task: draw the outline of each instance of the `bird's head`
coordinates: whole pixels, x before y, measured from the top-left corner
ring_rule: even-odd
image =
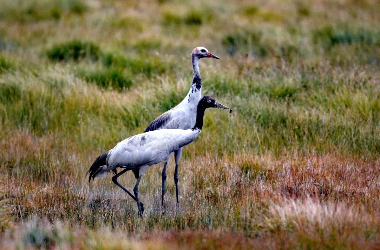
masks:
[[[192,52],[192,56],[194,56],[200,58],[212,58],[219,59],[219,57],[214,55],[215,54],[210,53],[205,47],[197,47],[195,48],[194,48]]]
[[[230,113],[232,112],[232,109],[216,101],[213,97],[209,96],[204,96],[199,102],[198,106],[203,108],[205,109],[210,108],[214,108],[229,109]]]

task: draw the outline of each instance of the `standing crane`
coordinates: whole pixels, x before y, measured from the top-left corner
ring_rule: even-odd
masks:
[[[211,53],[204,47],[197,47],[192,50],[191,58],[192,56],[193,77],[192,84],[186,97],[175,107],[164,113],[158,117],[146,128],[145,132],[163,129],[191,129],[195,122],[197,113],[197,105],[201,98],[202,82],[199,67],[199,60],[202,58],[213,58],[218,59],[220,58]],[[179,163],[182,152],[182,146],[179,149],[174,151],[175,167],[174,179],[176,190],[176,195],[177,207],[179,204],[179,199],[178,182],[179,178],[178,173]],[[166,173],[168,159],[164,161],[164,165],[162,173],[162,207],[164,207],[165,184],[167,176]]]
[[[90,181],[96,177],[102,177],[110,171],[116,171],[117,168],[123,168],[123,170],[112,177],[112,181],[131,196],[137,203],[139,216],[142,217],[144,210],[143,204],[139,199],[139,194],[138,187],[142,176],[146,169],[153,165],[163,161],[167,161],[171,153],[177,151],[181,148],[192,142],[198,137],[202,130],[204,113],[207,108],[219,108],[232,110],[225,105],[221,104],[211,97],[205,96],[198,103],[196,111],[196,118],[195,125],[190,129],[185,130],[181,129],[163,129],[146,132],[130,137],[120,142],[112,149],[107,152],[104,165],[103,155],[99,156],[94,162],[88,171]],[[133,190],[134,194],[130,192],[117,181],[117,178],[129,170],[132,170],[137,181]]]
[[[211,58],[220,59],[211,53],[204,47],[197,47],[192,50],[191,58],[192,56],[193,77],[192,84],[188,93],[184,99],[175,107],[164,113],[158,117],[146,128],[145,132],[163,129],[191,129],[195,122],[197,111],[197,105],[201,98],[202,82],[199,67],[199,60],[202,58]],[[174,181],[176,188],[176,196],[177,206],[179,203],[178,179],[179,181],[178,173],[179,163],[182,152],[182,146],[179,149],[174,151],[175,167]],[[162,207],[164,207],[165,184],[167,179],[166,172],[168,159],[164,161],[164,165],[162,173]],[[106,165],[107,156],[109,152],[106,152],[97,158],[98,164]],[[115,169],[114,174],[118,174]],[[101,177],[106,177],[108,173]]]

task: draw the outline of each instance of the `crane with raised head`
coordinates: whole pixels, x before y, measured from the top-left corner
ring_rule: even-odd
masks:
[[[199,60],[203,58],[213,58],[218,59],[220,58],[211,53],[205,47],[197,47],[192,50],[191,58],[192,58],[193,77],[192,84],[188,93],[186,96],[178,105],[159,116],[146,128],[145,132],[162,129],[190,129],[194,124],[196,119],[197,109],[197,105],[201,98],[202,85],[202,81],[199,69]],[[176,191],[176,197],[177,207],[179,204],[179,195],[178,184],[179,178],[178,174],[179,164],[182,153],[182,146],[178,150],[174,151],[175,167],[174,179]],[[162,174],[162,192],[161,201],[162,207],[164,207],[165,185],[167,176],[166,172],[168,160],[165,159]]]

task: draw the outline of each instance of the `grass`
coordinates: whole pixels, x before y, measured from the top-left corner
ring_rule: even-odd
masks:
[[[100,53],[100,49],[98,45],[92,42],[83,42],[79,40],[74,40],[69,42],[61,44],[56,44],[46,52],[48,58],[53,61],[64,61],[71,60],[78,61],[79,59],[86,58],[93,60],[98,60]]]
[[[88,8],[87,4],[83,1],[79,0],[60,0],[56,1],[46,0],[20,1],[21,0],[13,1],[7,1],[3,1],[3,7],[0,13],[0,19],[7,20],[14,22],[28,23],[29,22],[37,22],[47,20],[58,20],[67,16],[72,15],[81,15],[86,12]]]
[[[380,114],[378,5],[373,1],[314,2],[305,0],[301,1],[256,3],[212,0],[206,3],[181,1],[61,1],[39,0],[27,2],[5,0],[0,11],[0,175],[0,249],[43,249],[52,248],[89,249],[244,249],[249,248],[272,249],[377,249],[380,242],[379,227],[380,223],[378,178],[380,169]],[[146,209],[143,221],[137,215],[136,204],[107,178],[97,180],[89,186],[86,172],[95,158],[123,139],[143,131],[152,120],[181,101],[189,90],[192,75],[190,53],[195,46],[205,46],[222,60],[202,59],[200,65],[203,82],[203,95],[211,95],[234,110],[232,114],[218,110],[206,111],[204,130],[198,139],[184,149],[179,171],[180,209],[176,211],[173,160],[169,161],[165,215],[160,210],[161,176],[162,165],[153,166],[147,170],[140,185],[140,195]],[[119,180],[130,189],[136,181],[132,174],[127,174]]]
[[[359,29],[355,30],[356,29],[340,28],[334,28],[330,26],[325,26],[325,27],[318,29],[313,32],[313,39],[316,43],[321,42],[326,49],[331,49],[335,45],[339,44],[348,45],[358,43],[366,45],[380,45],[380,34],[378,34],[378,31],[375,31],[363,29]]]
[[[125,69],[133,74],[142,74],[148,77],[152,77],[154,75],[160,75],[166,73],[171,70],[174,70],[175,66],[173,64],[163,61],[157,57],[151,57],[148,59],[139,58],[131,57],[126,57],[118,53],[107,52],[103,54],[102,63],[104,67],[111,68],[116,68]],[[135,47],[139,50],[147,50],[150,45],[146,44],[146,42],[142,41],[133,47]]]
[[[131,87],[133,83],[125,73],[121,70],[117,68],[110,68],[108,69],[95,69],[94,71],[90,71],[86,70],[79,71],[78,75],[84,78],[86,81],[91,82],[95,82],[97,85],[107,89],[108,88],[117,89],[124,90],[122,89],[127,89]]]
[[[14,64],[10,59],[5,56],[2,56],[1,54],[0,61],[0,73],[4,73],[3,72],[11,70],[14,66]]]
[[[195,9],[193,8],[189,10],[186,14],[182,16],[171,12],[165,12],[163,15],[163,24],[166,26],[175,26],[179,25],[196,26],[200,26],[205,23],[211,21],[213,18],[213,14],[212,9],[205,7],[201,8],[203,9]]]

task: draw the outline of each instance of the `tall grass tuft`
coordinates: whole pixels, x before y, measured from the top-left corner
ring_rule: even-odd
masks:
[[[147,59],[141,58],[131,57],[127,57],[118,53],[108,52],[103,54],[102,62],[105,67],[114,68],[124,69],[134,74],[143,74],[149,77],[166,73],[170,70],[172,70],[176,67],[171,63],[168,63],[162,60],[158,57],[151,57]],[[140,44],[136,46],[141,46]]]
[[[76,61],[86,58],[92,60],[98,60],[100,56],[101,52],[99,47],[96,43],[92,42],[87,42],[79,40],[74,40],[65,43],[57,44],[53,45],[50,49],[48,49],[46,53],[49,59],[53,61],[67,61],[72,60]]]
[[[69,16],[71,14],[77,15],[81,15],[88,11],[89,7],[85,1],[81,0],[42,0],[22,1],[18,1],[3,0],[2,3],[2,7],[0,11],[0,19],[12,22],[19,22],[23,23],[32,22],[37,22],[47,20],[58,20],[65,16]]]
[[[1,54],[0,55],[0,74],[4,72],[4,71],[8,71],[14,68],[15,65],[14,64],[9,58]]]
[[[97,85],[103,88],[107,89],[111,88],[112,89],[120,90],[129,89],[133,85],[133,81],[132,81],[130,76],[126,75],[122,69],[118,68],[108,68],[104,69],[84,70],[86,69],[79,70],[77,74],[84,79],[89,82],[93,82]]]
[[[322,43],[322,46],[326,49],[330,49],[336,45],[348,45],[352,44],[359,43],[378,46],[380,43],[380,31],[374,31],[366,29],[339,28],[334,28],[331,26],[326,26],[324,27],[313,31],[313,39],[315,43]]]

